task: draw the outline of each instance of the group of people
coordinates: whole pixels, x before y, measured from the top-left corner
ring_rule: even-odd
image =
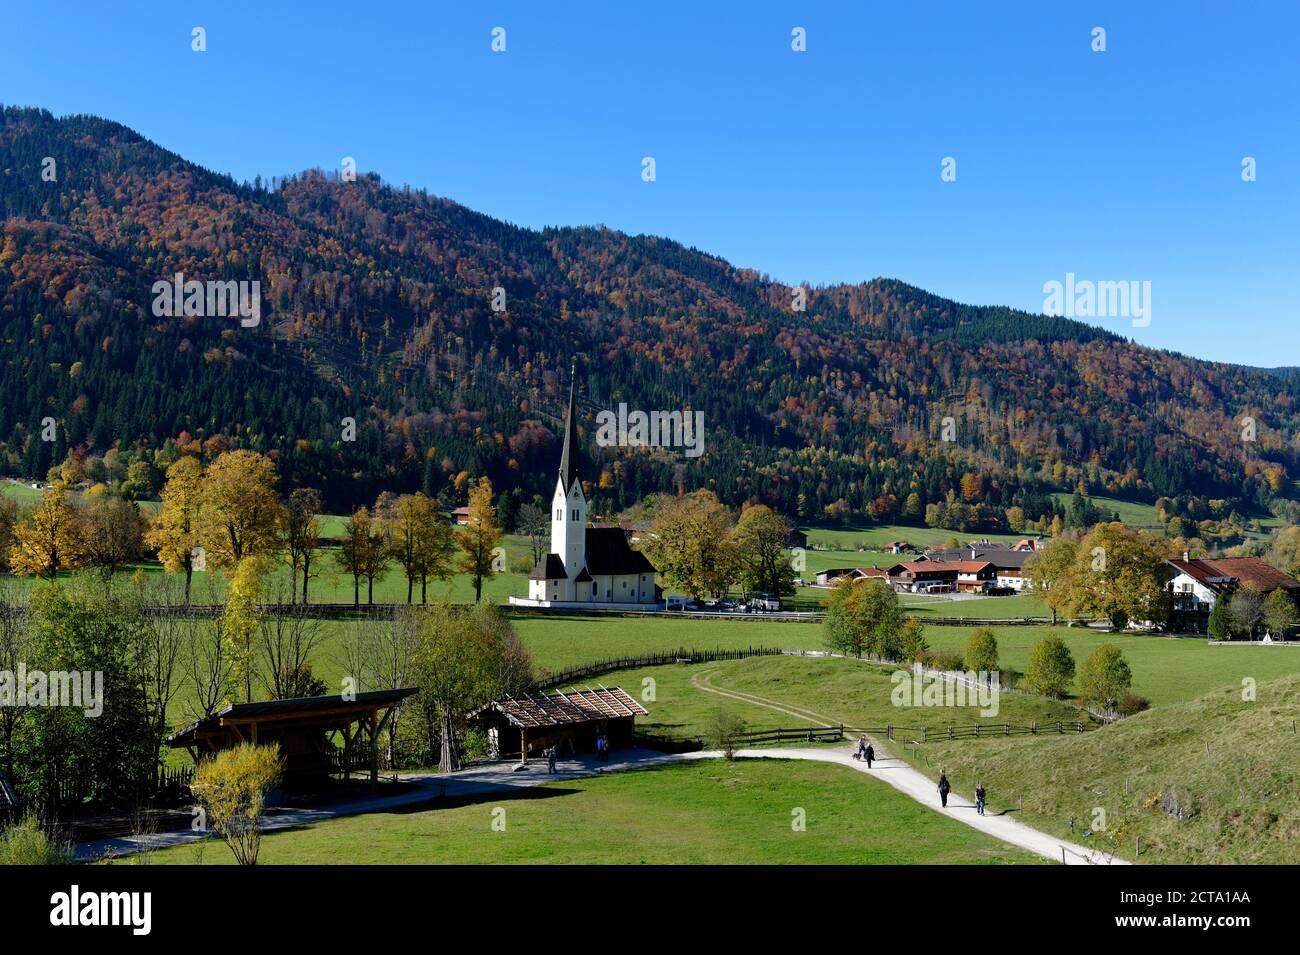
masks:
[[[865,735],[859,738],[857,749],[852,757],[856,760],[865,760],[867,764],[869,770],[875,758],[875,752],[873,746],[869,744]]]
[[[856,750],[852,753],[855,760],[865,760],[869,770],[875,758],[875,750],[864,735],[859,738]],[[946,808],[951,786],[945,772],[941,770],[937,788],[942,807]],[[987,792],[982,781],[977,783],[975,794],[976,801],[975,806],[978,815],[985,815]]]
[[[978,815],[985,815],[985,810],[987,795],[986,788],[981,780],[975,788],[976,810]],[[946,808],[948,795],[951,790],[951,786],[946,776],[946,772],[941,770],[938,786],[938,791],[942,806]]]
[[[602,761],[608,761],[610,749],[610,739],[601,731],[596,737],[595,744],[597,758]],[[547,774],[557,774],[557,762],[561,744],[558,742],[544,750],[547,763]],[[573,750],[573,742],[569,740],[569,748]]]

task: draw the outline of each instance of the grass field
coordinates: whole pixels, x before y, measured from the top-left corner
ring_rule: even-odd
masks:
[[[1187,702],[1171,703],[1090,733],[947,741],[937,733],[918,746],[916,733],[904,733],[887,747],[934,779],[943,766],[958,793],[970,798],[979,779],[990,788],[992,809],[1013,808],[1028,825],[1141,861],[1271,863],[1300,861],[1300,742],[1291,723],[1300,711],[1300,677],[1292,676],[1259,683],[1256,702],[1243,702],[1241,687],[1222,688]],[[1077,718],[1077,709],[1038,698],[1004,693],[998,716],[984,720],[972,709],[937,707],[914,709],[891,706],[889,669],[847,660],[785,657],[761,658],[697,666],[663,667],[610,674],[607,683],[643,695],[651,678],[655,695],[642,728],[666,736],[695,736],[706,730],[711,716],[719,707],[740,716],[752,728],[803,725],[808,721],[706,691],[701,685],[757,695],[837,723],[939,727],[948,722],[1025,723]],[[1161,807],[1168,794],[1194,815],[1181,821]],[[1105,830],[1095,809],[1105,810]],[[1096,818],[1098,830],[1084,837]]]
[[[899,668],[843,659],[782,656],[694,665],[663,666],[612,672],[599,680],[606,686],[620,686],[642,701],[651,714],[638,721],[638,727],[652,734],[680,738],[707,737],[711,718],[720,709],[739,716],[753,729],[809,726],[811,719],[784,713],[708,691],[712,689],[741,691],[805,710],[825,722],[853,726],[942,726],[952,722],[958,725],[1043,722],[1079,719],[1078,708],[1033,696],[1003,694],[997,715],[982,716],[977,707],[897,707],[891,704],[891,674]],[[647,690],[653,688],[653,699],[647,699]]]
[[[844,767],[796,762],[710,760],[543,785],[510,797],[483,797],[468,801],[447,801],[422,811],[405,810],[327,821],[310,828],[267,834],[259,861],[266,864],[541,863],[586,864],[967,864],[1034,863],[1045,861],[935,813],[879,781]],[[180,847],[151,854],[151,863],[184,864],[196,862],[194,847]],[[203,850],[203,863],[230,864],[233,857],[224,845],[210,841]],[[792,831],[792,810],[806,812],[806,832]],[[495,808],[505,809],[505,832],[490,829]]]
[[[1108,520],[1112,513],[1118,514],[1120,521],[1132,527],[1154,528],[1158,526],[1155,507],[1151,504],[1123,500],[1104,496],[1093,495],[1088,499],[1104,513]],[[1068,509],[1073,497],[1073,493],[1057,492],[1052,495],[1058,504]]]
[[[1192,701],[1154,709],[1092,733],[944,743],[941,739],[923,746],[914,758],[904,746],[897,753],[933,777],[937,767],[944,766],[956,791],[970,799],[977,780],[985,781],[992,809],[1024,804],[1016,818],[1038,829],[1143,862],[1187,864],[1300,864],[1300,738],[1292,728],[1300,708],[1300,679],[1294,676],[1259,684],[1257,702],[1244,702],[1240,688],[1219,690]],[[1104,830],[1085,835],[1104,820]],[[1180,821],[1173,812],[1178,806],[1185,815]]]

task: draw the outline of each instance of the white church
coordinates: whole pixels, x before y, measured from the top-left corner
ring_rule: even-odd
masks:
[[[529,576],[529,596],[509,598],[511,605],[569,609],[597,606],[612,609],[654,610],[662,607],[662,593],[657,584],[657,570],[642,553],[633,549],[624,531],[617,527],[603,528],[587,527],[587,506],[577,467],[575,395],[571,384],[559,473],[552,502],[549,552],[538,563]]]

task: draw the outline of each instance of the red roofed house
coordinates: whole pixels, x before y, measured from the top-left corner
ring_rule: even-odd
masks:
[[[1191,559],[1185,551],[1183,559],[1166,561],[1172,573],[1165,587],[1174,595],[1175,629],[1187,632],[1206,632],[1209,614],[1216,600],[1245,586],[1267,595],[1281,587],[1300,605],[1300,582],[1257,557]]]
[[[992,562],[984,560],[951,561],[931,559],[898,563],[887,570],[889,580],[896,591],[912,593],[985,590],[997,581],[997,570]]]

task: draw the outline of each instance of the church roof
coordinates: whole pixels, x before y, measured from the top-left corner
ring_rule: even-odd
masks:
[[[569,400],[565,420],[565,433],[559,472],[566,493],[572,486],[574,481],[578,476],[578,462],[576,424],[574,381],[571,380],[571,386]]]
[[[562,558],[558,555],[553,553],[547,553],[537,564],[529,576],[529,580],[551,580],[566,579],[567,575]]]
[[[589,527],[585,529],[587,570],[594,575],[622,575],[648,573],[656,573],[656,569],[643,553],[632,549],[625,532],[618,528],[599,528]]]

